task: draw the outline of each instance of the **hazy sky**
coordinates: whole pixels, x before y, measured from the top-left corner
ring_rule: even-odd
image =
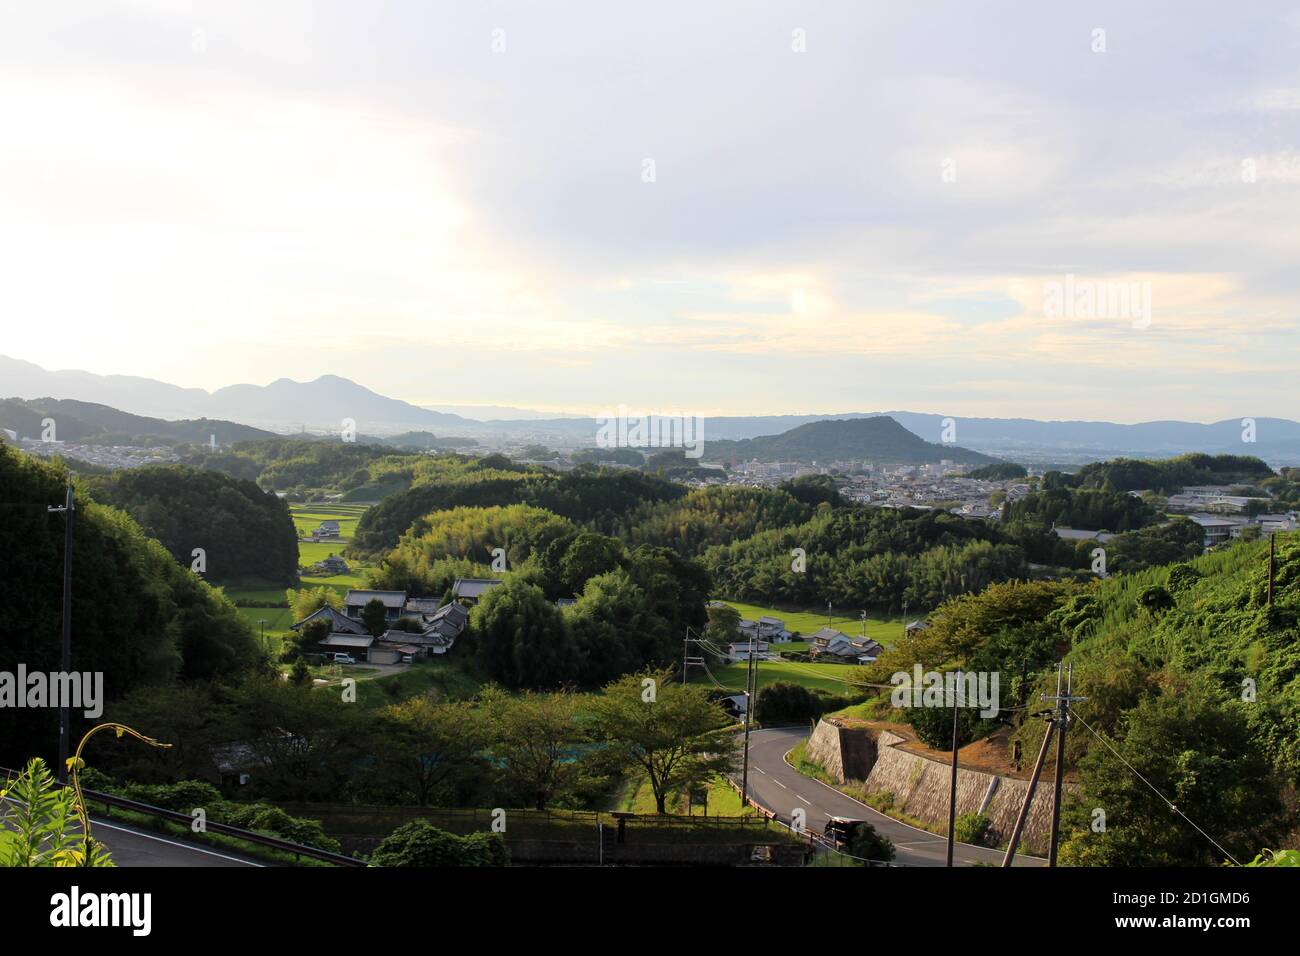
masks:
[[[1300,8],[1285,3],[1044,3],[520,2],[113,2],[0,3],[0,352],[51,367],[141,375],[204,388],[334,373],[415,403],[487,403],[580,412],[616,407],[739,413],[905,409],[971,416],[1210,420],[1246,415],[1300,417]],[[1131,315],[1105,293],[1135,292]]]

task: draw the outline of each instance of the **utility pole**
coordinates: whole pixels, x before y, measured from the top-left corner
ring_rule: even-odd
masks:
[[[1053,811],[1050,836],[1049,867],[1055,867],[1057,863],[1058,844],[1065,755],[1065,739],[1070,717],[1070,706],[1072,702],[1086,700],[1086,697],[1072,696],[1072,664],[1066,673],[1066,684],[1065,695],[1061,694],[1062,668],[1058,664],[1057,694],[1053,697],[1044,696],[1043,699],[1057,701],[1055,719],[1057,731],[1056,762],[1054,781]]]
[[[1003,869],[1012,866],[1022,831],[1032,804],[1047,751],[1056,726],[1048,714],[1047,726],[1043,741],[1038,754],[1023,803],[1019,812],[1008,843],[1008,847],[1002,863]]]
[[[950,780],[948,832],[947,841],[947,867],[952,867],[954,854],[958,764],[958,729],[960,708],[961,672],[957,670],[953,690],[952,753]]]
[[[827,604],[828,614],[828,628],[832,628],[832,604],[829,600]]]
[[[867,628],[866,624],[867,618],[867,614],[865,610],[863,610],[860,615],[861,617],[863,628],[863,638],[866,639],[867,635]]]
[[[749,743],[751,725],[754,706],[754,696],[753,689],[755,668],[754,667],[754,645],[756,637],[751,635],[749,647],[747,681],[746,692],[746,710],[744,734],[744,747],[742,783],[742,810],[749,797],[748,786]]]
[[[62,622],[61,671],[65,676],[71,673],[71,596],[72,582],[71,573],[73,549],[73,520],[75,505],[72,481],[69,473],[67,480],[64,505],[60,507],[52,506],[46,508],[49,513],[63,513],[65,522]],[[65,694],[60,704],[59,755],[58,759],[57,778],[62,785],[67,781],[67,763],[70,751],[70,702]]]
[[[692,630],[688,624],[686,631],[686,635],[684,639],[684,652],[682,674],[682,680],[683,686],[687,683],[689,668],[693,666],[703,667],[707,672],[707,666],[705,658],[702,653],[691,657],[689,648],[691,643],[699,644],[701,639],[697,637],[692,637]]]

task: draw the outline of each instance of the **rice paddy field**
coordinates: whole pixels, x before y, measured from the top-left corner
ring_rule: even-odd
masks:
[[[730,601],[724,602],[735,608],[744,619],[755,620],[762,616],[770,616],[783,620],[787,629],[806,637],[821,628],[828,626],[828,618],[825,608],[807,608],[797,609],[761,606]],[[866,619],[866,636],[885,646],[891,645],[902,637],[905,625],[910,621],[923,616],[919,614],[908,617],[885,617],[868,611]],[[863,623],[860,610],[833,608],[829,625],[851,637],[861,636],[863,632]]]
[[[758,689],[776,682],[792,683],[844,696],[859,692],[855,684],[861,678],[861,669],[853,665],[837,663],[810,663],[784,659],[758,662]],[[755,620],[764,615],[784,620],[786,628],[805,637],[829,624],[825,610],[767,607],[737,602],[725,602],[736,609],[744,619]],[[866,619],[866,636],[887,647],[901,638],[908,619],[900,617],[883,617],[869,612]],[[747,663],[710,666],[718,685],[742,693],[746,682]],[[833,608],[829,625],[852,637],[863,635],[863,622],[859,611],[836,615]],[[809,646],[807,641],[798,641],[772,646],[772,650],[784,658],[793,654],[805,653]],[[710,683],[708,676],[696,669],[691,680]]]
[[[306,569],[330,555],[341,556],[355,532],[357,522],[368,506],[343,503],[291,504],[291,512],[298,535],[299,565]],[[266,636],[277,640],[288,631],[293,621],[286,599],[285,588],[228,587],[224,590],[228,598],[240,605],[239,612],[261,635],[264,620]],[[347,558],[349,573],[329,576],[302,575],[301,581],[304,588],[331,587],[341,595],[351,588],[366,588],[372,567],[358,564]],[[325,520],[339,521],[340,538],[311,542],[311,534]]]

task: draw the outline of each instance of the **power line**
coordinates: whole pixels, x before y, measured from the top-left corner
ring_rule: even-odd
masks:
[[[1126,760],[1098,731],[1092,728],[1080,715],[1073,715],[1115,756],[1137,777],[1175,812],[1194,828],[1230,860],[1234,865],[1242,866],[1237,860],[1205,831],[1184,813]]]

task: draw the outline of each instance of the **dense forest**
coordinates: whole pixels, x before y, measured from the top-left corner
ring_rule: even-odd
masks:
[[[155,540],[150,539],[128,514],[79,494],[74,522],[73,597],[73,670],[103,672],[105,697],[112,701],[143,685],[160,686],[176,680],[196,681],[251,672],[262,665],[262,657],[251,629],[222,595],[184,568]],[[6,638],[0,646],[0,671],[15,673],[20,662],[30,672],[49,672],[59,669],[64,526],[62,516],[45,510],[64,501],[65,475],[57,463],[25,455],[0,442],[0,486],[3,490],[5,520],[0,525],[0,575],[9,596]],[[35,754],[52,757],[57,737],[57,710],[0,707],[0,758],[10,767]],[[74,734],[88,726],[80,711],[74,711]]]
[[[1123,763],[1127,762],[1193,820],[1207,827],[1230,854],[1249,860],[1260,848],[1298,839],[1296,807],[1300,771],[1300,541],[1284,540],[1280,549],[1273,605],[1267,602],[1265,543],[1244,543],[1190,560],[1082,585],[1065,582],[1008,582],[950,600],[930,616],[930,627],[886,650],[862,675],[865,681],[881,681],[920,662],[926,669],[996,671],[1002,675],[1002,714],[990,720],[965,715],[959,730],[963,743],[997,734],[1022,766],[1043,738],[1045,723],[1032,714],[1041,695],[1054,692],[1056,660],[1073,665],[1079,727],[1067,737],[1067,765],[1077,770],[1082,787],[1069,809],[1063,860],[1082,865],[1215,865],[1224,855],[1180,819]],[[941,748],[950,746],[951,726],[933,710],[904,711],[921,738]],[[1092,826],[1094,807],[1106,807],[1108,826],[1100,833]],[[875,714],[899,716],[884,700],[876,701]]]
[[[1064,476],[1074,488],[1110,488],[1121,492],[1147,490],[1173,493],[1188,485],[1227,485],[1261,480],[1273,475],[1272,468],[1255,456],[1187,454],[1167,459],[1157,460],[1116,459],[1084,465],[1075,476]]]
[[[291,584],[296,580],[298,563],[297,535],[287,503],[274,494],[262,491],[257,484],[218,473],[180,466],[153,466],[114,472],[111,476],[86,479],[87,490],[95,499],[128,512],[149,536],[158,539],[179,563],[188,568],[193,565],[195,548],[203,550],[204,578],[217,583]]]

